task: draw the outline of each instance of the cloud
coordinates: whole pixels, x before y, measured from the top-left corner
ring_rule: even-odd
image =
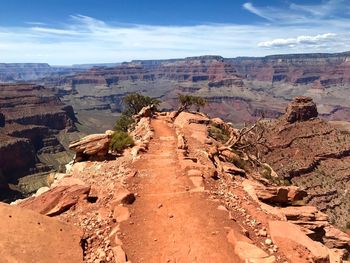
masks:
[[[0,27],[0,62],[47,62],[51,64],[73,64],[129,61],[133,59],[154,59],[177,58],[202,55],[221,55],[225,57],[246,56],[262,56],[276,53],[337,52],[349,50],[350,19],[346,17],[329,18],[337,12],[318,5],[317,18],[313,23],[291,23],[292,17],[301,20],[304,14],[309,11],[300,11],[301,6],[289,6],[289,10],[280,10],[275,7],[256,7],[251,3],[246,3],[243,9],[262,17],[268,21],[252,24],[202,24],[190,26],[162,26],[152,25],[118,24],[99,20],[92,17],[76,14],[71,16],[58,25],[41,24],[36,22],[22,27]],[[309,9],[309,5],[301,8]],[[330,0],[340,2],[340,0]]]
[[[266,16],[264,10],[261,10],[253,6],[253,4],[249,2],[243,4],[243,8],[254,14],[258,16],[266,19],[272,21],[273,19],[267,15]]]
[[[318,46],[325,43],[330,43],[336,40],[337,34],[331,33],[327,33],[325,34],[318,35],[312,36],[306,36],[306,35],[295,37],[297,38],[280,38],[268,41],[266,41],[258,43],[259,48],[260,47],[281,47],[285,46],[294,47],[297,45],[307,45]]]
[[[290,3],[279,7],[275,7],[265,6],[259,7],[254,5],[250,2],[244,3],[242,7],[249,12],[267,20],[279,24],[288,24],[292,25],[299,24],[316,24],[322,21],[328,21],[332,22],[337,18],[348,18],[350,11],[350,6],[347,0],[329,0],[327,1],[323,1],[319,4],[315,4],[311,5]]]

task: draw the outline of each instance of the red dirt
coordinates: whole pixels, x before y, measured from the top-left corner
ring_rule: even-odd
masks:
[[[152,125],[155,131],[154,138],[149,150],[135,163],[135,167],[138,171],[138,175],[129,180],[129,184],[137,194],[136,202],[130,208],[131,218],[121,224],[121,233],[120,237],[123,243],[123,247],[128,257],[131,262],[239,262],[234,253],[234,248],[228,241],[226,236],[230,229],[240,229],[234,221],[229,219],[227,212],[217,209],[219,203],[210,200],[207,191],[192,191],[195,187],[179,163],[184,162],[177,156],[176,136],[174,130],[168,126],[164,120],[152,120]]]

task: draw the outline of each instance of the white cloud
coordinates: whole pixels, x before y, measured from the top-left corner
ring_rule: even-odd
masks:
[[[311,45],[315,46],[320,45],[326,43],[330,43],[336,40],[337,34],[331,33],[326,33],[321,35],[309,36],[304,35],[294,38],[280,38],[268,41],[261,42],[257,45],[260,47],[281,47],[285,46],[294,47],[297,45]]]
[[[72,15],[69,20],[59,26],[49,25],[38,22],[22,27],[0,27],[0,62],[47,62],[51,64],[65,64],[115,62],[129,61],[133,59],[155,59],[176,58],[209,54],[227,57],[244,56],[260,56],[278,53],[321,52],[337,52],[350,50],[349,42],[350,19],[346,17],[339,17],[329,18],[335,11],[322,6],[316,6],[317,13],[311,23],[305,14],[310,11],[300,11],[301,6],[290,5],[288,10],[282,10],[271,7],[257,8],[251,3],[245,3],[244,9],[266,19],[268,23],[260,23],[251,25],[233,24],[206,24],[191,26],[124,25],[110,23],[86,16],[80,15]],[[329,0],[335,2],[344,2],[340,0]],[[294,23],[301,20],[305,23]],[[301,8],[308,9],[309,5]]]
[[[271,16],[265,15],[265,11],[263,10],[261,10],[255,7],[254,6],[252,3],[248,2],[243,4],[243,8],[256,15],[271,21],[273,20]]]
[[[304,4],[297,4],[293,3],[287,4],[281,7],[274,7],[266,6],[260,7],[254,5],[250,2],[244,3],[242,7],[246,10],[260,17],[278,24],[290,25],[303,24],[316,24],[323,21],[323,22],[328,21],[332,23],[338,19],[344,18],[349,15],[350,10],[350,6],[347,0],[330,0],[326,1],[323,1],[319,4],[308,5]]]

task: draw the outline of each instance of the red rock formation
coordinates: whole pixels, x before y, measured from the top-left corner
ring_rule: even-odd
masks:
[[[296,97],[293,102],[289,104],[286,110],[286,112],[284,116],[287,121],[291,123],[293,123],[297,121],[306,121],[317,117],[318,115],[316,104],[312,101],[312,98],[300,96],[301,97]]]
[[[65,150],[54,135],[59,130],[67,129],[72,131],[75,127],[74,125],[75,117],[72,107],[64,105],[57,96],[42,86],[29,84],[0,84],[0,106],[2,114],[5,118],[5,126],[0,129],[0,168],[3,172],[3,176],[9,180],[13,180],[19,177],[35,172],[38,161],[36,154],[43,148],[47,152],[57,152]],[[48,165],[44,170],[51,169]]]
[[[51,216],[55,216],[60,214],[66,211],[73,206],[79,201],[87,198],[90,191],[90,186],[82,185],[64,185],[52,188],[48,191],[38,196],[27,199],[19,204],[19,208],[20,207],[32,210],[44,215]]]
[[[295,184],[308,192],[307,202],[329,215],[330,219],[340,227],[345,227],[349,217],[349,196],[348,189],[350,181],[350,134],[346,132],[338,130],[330,124],[324,121],[317,119],[312,119],[317,113],[315,105],[308,99],[302,98],[300,104],[300,99],[294,100],[288,108],[286,115],[279,120],[272,123],[266,135],[267,143],[270,149],[263,148],[263,161],[270,164],[280,177],[289,179]],[[291,120],[291,123],[285,120]]]
[[[349,59],[350,55],[349,51],[344,53],[330,54],[306,54],[284,55],[276,55],[259,58],[254,58],[244,57],[232,59],[230,60],[237,70],[239,74],[241,74],[252,80],[275,82],[283,81],[295,84],[310,84],[314,83],[319,85],[322,87],[326,87],[339,84],[342,85],[350,83],[349,73],[350,71],[350,66]]]

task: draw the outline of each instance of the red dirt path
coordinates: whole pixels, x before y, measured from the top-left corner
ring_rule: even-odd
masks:
[[[123,247],[130,261],[134,263],[139,262],[217,262],[240,262],[234,254],[234,249],[227,239],[227,233],[232,228],[238,229],[237,224],[228,218],[228,212],[216,209],[220,203],[210,200],[206,192],[195,187],[180,164],[184,162],[177,153],[176,136],[174,130],[162,119],[151,121],[155,132],[150,148],[135,164],[138,174],[129,181],[129,185],[138,195],[135,203],[129,207],[131,214],[131,218],[121,224],[121,233],[120,237],[123,243]]]

